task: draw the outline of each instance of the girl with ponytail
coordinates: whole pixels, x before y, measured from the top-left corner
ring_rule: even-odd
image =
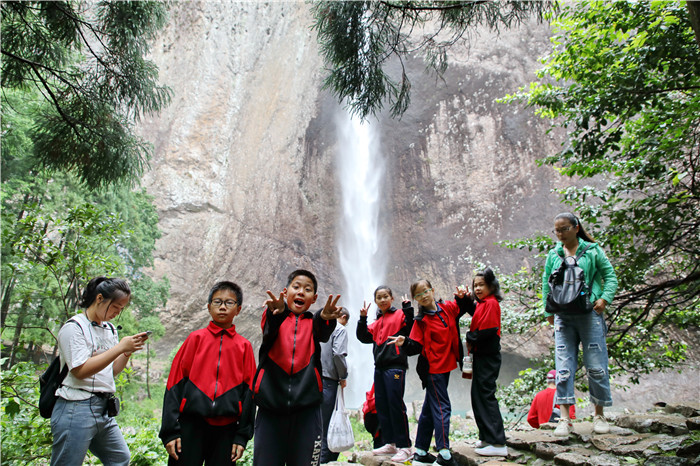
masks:
[[[147,338],[146,332],[118,339],[117,328],[109,322],[118,316],[129,303],[131,292],[127,282],[119,278],[98,277],[91,279],[83,293],[80,305],[86,311],[73,317],[63,325],[58,334],[60,362],[68,366],[68,374],[56,392],[58,397],[51,418],[51,426],[53,438],[51,465],[82,465],[88,449],[105,465],[129,465],[130,453],[119,427],[113,417],[118,409],[118,400],[113,396],[116,389],[114,377],[122,371],[132,353],[142,349]]]
[[[472,315],[469,332],[466,337],[467,350],[473,356],[473,368],[471,392],[471,401],[475,419],[479,432],[479,443],[474,452],[483,456],[508,456],[508,451],[505,445],[506,440],[503,422],[496,396],[497,380],[501,365],[500,339],[501,331],[501,311],[499,303],[503,298],[499,283],[492,269],[488,267],[476,274],[473,283],[473,293],[476,305]]]

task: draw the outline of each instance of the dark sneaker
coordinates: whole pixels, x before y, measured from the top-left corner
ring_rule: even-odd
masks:
[[[410,463],[414,466],[431,466],[435,464],[436,458],[433,454],[427,453],[424,455],[420,455],[414,452],[412,463]]]
[[[437,457],[436,465],[445,466],[459,466],[454,457],[454,455],[451,456],[449,460],[445,460],[442,456],[438,454]]]

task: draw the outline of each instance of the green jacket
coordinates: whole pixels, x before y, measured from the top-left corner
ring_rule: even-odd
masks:
[[[584,275],[587,283],[590,283],[591,278],[595,272],[595,277],[591,291],[591,303],[601,298],[605,300],[608,304],[612,302],[618,286],[618,282],[612,265],[601,247],[595,243],[589,243],[579,237],[579,244],[576,252],[587,245],[592,244],[578,261],[578,265],[584,270]],[[557,242],[554,248],[548,253],[542,278],[543,286],[543,303],[546,305],[547,298],[549,291],[548,279],[552,272],[560,267],[565,253],[561,242]],[[553,314],[545,312],[546,317]]]

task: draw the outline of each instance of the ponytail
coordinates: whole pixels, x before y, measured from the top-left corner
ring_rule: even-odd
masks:
[[[96,297],[100,294],[107,300],[118,298],[124,296],[130,296],[131,292],[129,285],[124,279],[118,278],[109,278],[101,276],[102,277],[96,277],[89,281],[83,293],[79,306],[86,309],[95,301]]]

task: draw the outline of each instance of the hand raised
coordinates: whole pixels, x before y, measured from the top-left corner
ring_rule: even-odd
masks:
[[[280,293],[278,298],[269,290],[266,291],[269,297],[269,299],[265,301],[264,305],[272,311],[273,315],[277,315],[284,311],[284,303],[286,296],[287,289],[285,287],[281,293]]]
[[[337,306],[337,303],[341,296],[342,295],[337,295],[334,297],[333,295],[329,295],[326,303],[321,313],[321,317],[325,320],[337,319],[341,316],[340,307]]]
[[[411,300],[408,296],[408,295],[403,294],[401,300],[402,298],[402,303],[410,303],[411,301]]]
[[[360,315],[363,316],[367,316],[368,314],[369,308],[370,308],[372,303],[366,303],[366,301],[363,301],[363,307],[360,311]]]
[[[472,295],[469,291],[468,286],[464,285],[461,285],[456,287],[456,291],[453,296],[460,298],[461,299],[465,297],[469,297]]]

